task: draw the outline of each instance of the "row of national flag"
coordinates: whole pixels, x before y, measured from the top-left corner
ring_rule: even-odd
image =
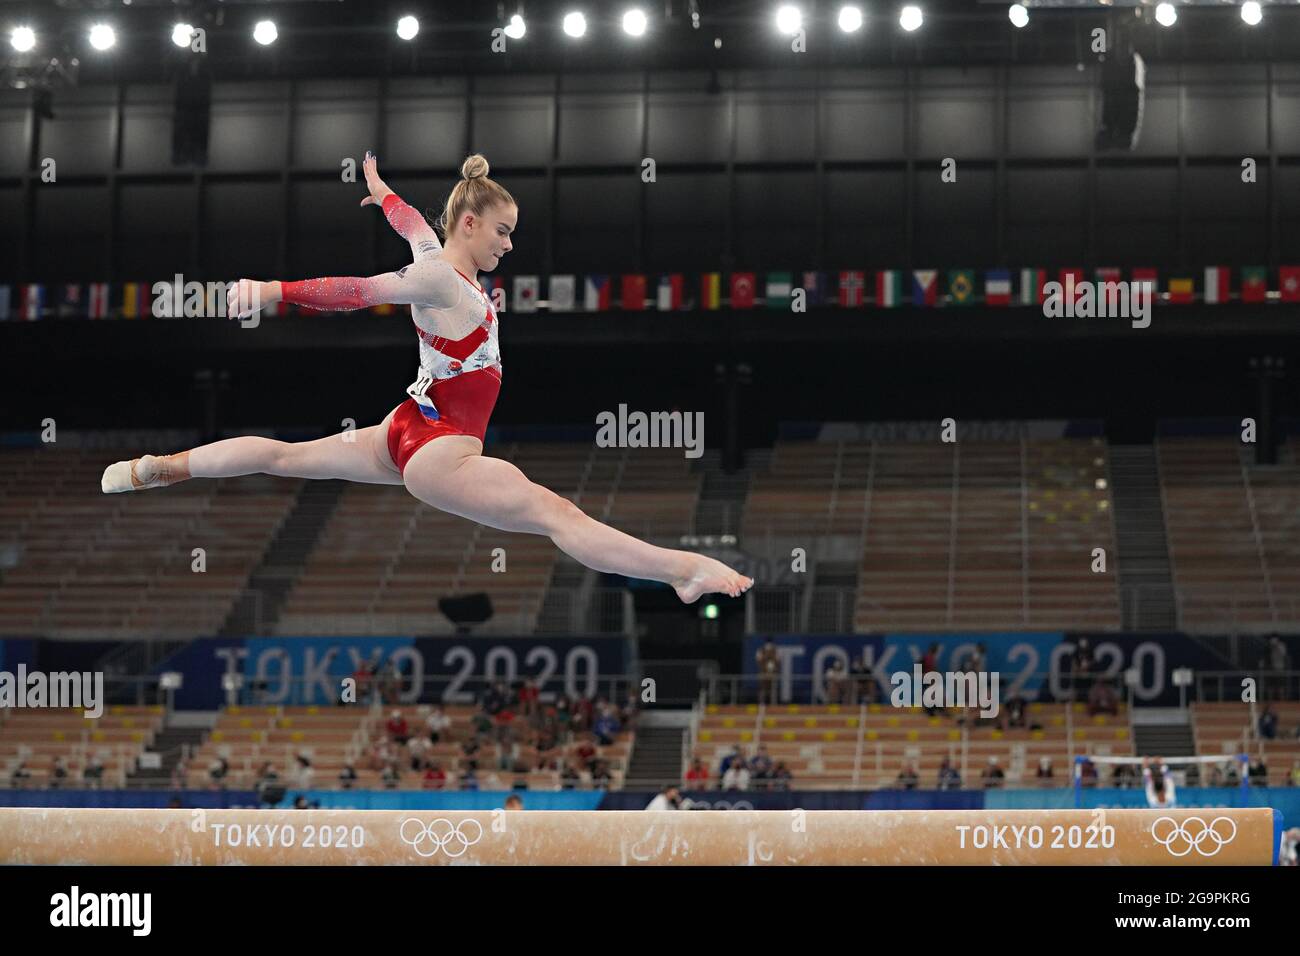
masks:
[[[935,269],[821,272],[734,272],[698,274],[690,279],[683,273],[657,275],[654,280],[643,274],[550,275],[542,298],[542,276],[481,276],[481,284],[502,311],[525,312],[718,310],[724,308],[789,310],[800,289],[805,307],[881,308],[980,305],[990,306],[1037,305],[1047,300],[1049,283],[1060,283],[1062,294],[1078,296],[1084,282],[1149,282],[1161,302],[1172,304],[1243,302],[1300,302],[1300,265],[1279,266],[1275,286],[1266,267],[1241,267],[1235,276],[1228,266],[1207,266],[1200,276],[1184,270],[1161,276],[1152,268],[1101,267],[1093,270],[1025,268],[1018,270]],[[195,314],[195,301],[176,292],[161,308],[152,291],[156,283],[136,282],[0,286],[0,320],[57,317],[121,318],[176,317]],[[220,315],[215,295],[209,294],[199,314]],[[369,311],[379,314],[396,314],[397,306],[380,304]],[[266,314],[274,315],[291,308],[273,307]]]

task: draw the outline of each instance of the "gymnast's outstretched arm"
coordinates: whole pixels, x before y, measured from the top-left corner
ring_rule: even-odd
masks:
[[[427,256],[399,270],[372,276],[323,277],[296,281],[259,281],[243,279],[230,287],[227,298],[227,315],[232,318],[243,318],[270,304],[281,301],[319,310],[350,311],[381,304],[420,305],[435,309],[449,309],[458,302],[462,292],[455,270],[439,256]]]
[[[400,199],[377,174],[377,158],[368,151],[363,162],[363,171],[370,194],[361,201],[362,206],[374,204],[380,205],[389,223],[410,245],[413,258],[418,259],[440,253],[443,248],[434,230],[420,213]]]

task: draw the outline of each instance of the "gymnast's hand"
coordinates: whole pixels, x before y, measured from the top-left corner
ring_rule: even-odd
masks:
[[[379,176],[377,170],[377,160],[372,152],[367,151],[363,164],[363,171],[370,194],[361,200],[360,206],[374,205],[381,205],[385,197],[393,192]]]
[[[277,281],[266,282],[247,279],[241,279],[228,286],[226,310],[227,318],[243,319],[251,316],[266,306],[281,301],[282,295],[281,284]]]

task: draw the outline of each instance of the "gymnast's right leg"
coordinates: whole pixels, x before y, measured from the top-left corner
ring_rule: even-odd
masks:
[[[114,463],[105,470],[101,483],[104,493],[113,493],[164,487],[192,477],[220,478],[256,474],[313,479],[341,479],[355,482],[402,485],[402,476],[392,461],[386,445],[391,412],[383,424],[341,433],[314,441],[291,443],[255,436],[245,436],[223,440],[168,456],[146,455],[141,458]]]

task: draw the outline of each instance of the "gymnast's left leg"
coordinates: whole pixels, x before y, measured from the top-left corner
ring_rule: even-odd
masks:
[[[529,480],[516,466],[503,460],[481,456],[482,444],[470,435],[445,435],[428,442],[409,459],[404,472],[405,486],[415,497],[436,508],[500,530],[548,535],[562,551],[595,570],[669,583],[685,603],[692,603],[704,593],[724,593],[734,597],[749,589],[754,581],[713,558],[694,553],[654,546],[593,519],[566,498]]]

